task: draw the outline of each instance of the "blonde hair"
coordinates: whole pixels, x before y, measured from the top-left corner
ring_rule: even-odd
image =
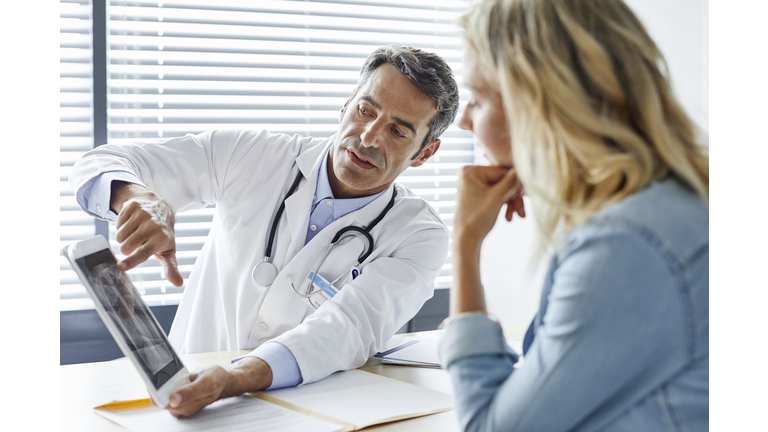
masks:
[[[552,244],[555,232],[561,229],[565,232],[588,219],[601,209],[643,189],[652,182],[673,175],[689,186],[708,206],[709,151],[695,142],[694,125],[674,97],[663,56],[638,19],[622,0],[486,0],[479,3],[461,19],[466,47],[476,60],[482,78],[490,89],[501,94],[516,168],[527,193],[531,197],[538,226],[543,236],[542,248]]]

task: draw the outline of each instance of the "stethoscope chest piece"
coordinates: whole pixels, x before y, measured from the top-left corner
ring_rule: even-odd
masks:
[[[255,282],[260,286],[265,288],[269,288],[272,284],[278,275],[278,271],[275,265],[268,261],[262,261],[255,266],[252,272],[252,276]]]

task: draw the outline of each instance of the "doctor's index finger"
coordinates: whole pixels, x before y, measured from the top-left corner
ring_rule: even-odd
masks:
[[[152,247],[150,243],[144,243],[127,256],[116,265],[120,270],[125,271],[129,270],[133,268],[146,261],[149,257],[153,255],[156,251],[152,250]]]

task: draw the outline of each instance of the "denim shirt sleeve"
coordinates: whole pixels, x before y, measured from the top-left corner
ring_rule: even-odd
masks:
[[[675,375],[685,363],[685,334],[680,302],[676,295],[674,275],[663,255],[638,233],[612,228],[596,230],[571,242],[556,258],[543,320],[521,368],[513,368],[514,356],[501,348],[504,339],[498,324],[481,315],[461,317],[448,323],[440,344],[441,361],[452,377],[457,413],[462,430],[481,431],[557,431],[604,428],[641,399]]]

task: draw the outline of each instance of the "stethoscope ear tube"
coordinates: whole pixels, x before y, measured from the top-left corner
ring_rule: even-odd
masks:
[[[285,201],[295,192],[297,188],[299,183],[303,176],[300,170],[292,185],[282,202],[275,216],[271,227],[269,239],[265,251],[266,262],[271,256],[272,248],[278,225],[285,208]]]
[[[366,232],[370,232],[386,215],[389,211],[394,205],[397,191],[395,187],[393,186],[392,196],[390,200],[384,210],[380,213],[378,217],[371,222],[365,229]],[[373,242],[371,239],[371,245]]]
[[[374,241],[372,237],[368,231],[362,228],[354,226],[348,226],[338,231],[332,240],[331,245],[335,245],[343,235],[348,232],[353,231],[357,232],[363,235],[367,240],[367,244],[363,251],[358,258],[358,265],[364,261],[372,252]]]
[[[258,285],[266,288],[270,287],[274,281],[278,273],[276,266],[270,260],[274,241],[278,225],[285,208],[285,200],[293,194],[296,190],[300,181],[303,176],[300,170],[280,206],[272,223],[269,239],[266,247],[264,260],[256,265],[252,271],[252,277]]]
[[[331,241],[331,245],[335,244],[345,233],[352,231],[362,234],[367,240],[367,246],[359,256],[358,259],[358,265],[364,262],[372,252],[374,245],[374,241],[370,233],[370,232],[386,215],[393,206],[394,206],[396,194],[396,189],[393,188],[392,197],[383,211],[364,229],[356,226],[348,226],[338,231]]]

